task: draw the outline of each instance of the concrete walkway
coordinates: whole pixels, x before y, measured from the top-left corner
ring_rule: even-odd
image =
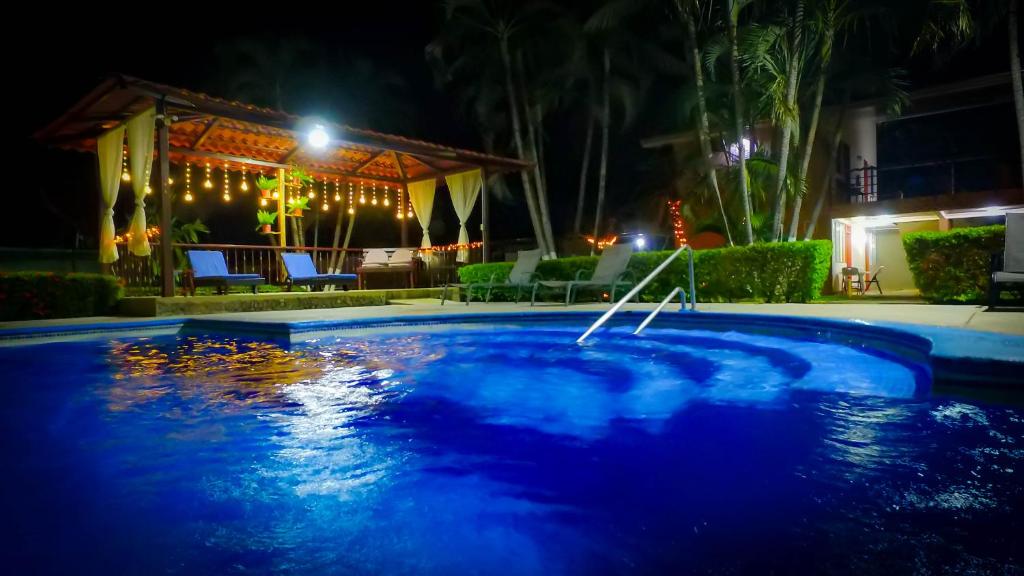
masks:
[[[706,304],[698,304],[698,310],[725,313],[764,314],[854,320],[869,322],[892,322],[941,327],[955,327],[994,333],[1024,335],[1024,312],[1009,311],[986,312],[984,306],[870,303],[816,304]],[[552,303],[540,303],[531,308],[528,304],[498,303],[473,303],[467,307],[464,303],[450,302],[442,307],[437,299],[418,299],[414,300],[397,300],[385,306],[211,314],[196,317],[214,320],[242,320],[250,322],[290,322],[379,318],[384,317],[430,315],[442,313],[459,315],[516,312],[605,311],[608,304],[582,304],[569,307]],[[0,339],[4,332],[29,328],[54,328],[81,326],[123,325],[137,323],[144,325],[153,319],[137,319],[122,317],[83,318],[0,323]],[[654,304],[629,304],[626,308],[632,310],[651,310]],[[161,322],[172,322],[183,317],[164,317]]]

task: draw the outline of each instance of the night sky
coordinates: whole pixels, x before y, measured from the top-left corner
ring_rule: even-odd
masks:
[[[106,4],[99,8],[110,11],[108,22],[98,23],[93,11],[59,8],[61,19],[53,22],[52,7],[29,8],[20,21],[32,24],[4,38],[8,61],[6,96],[12,141],[7,194],[19,216],[0,232],[0,246],[71,247],[77,230],[86,246],[94,245],[98,225],[94,155],[48,150],[31,139],[32,134],[62,113],[111,71],[227,97],[228,57],[234,46],[255,42],[271,47],[294,40],[308,47],[306,55],[322,69],[354,70],[353,62],[369,62],[376,86],[356,87],[365,76],[354,74],[335,80],[346,84],[338,107],[330,113],[343,123],[474,149],[483,149],[477,134],[459,116],[449,96],[436,87],[423,50],[436,35],[444,19],[439,2],[416,2],[344,3],[318,13],[308,4],[265,9],[234,4],[232,11],[171,4],[164,15],[133,19],[146,22],[137,33],[141,49],[130,49],[131,23],[126,7]],[[630,130],[613,133],[609,182],[610,212],[636,205],[637,183],[653,153],[640,149],[639,139],[680,129],[655,110]],[[574,122],[555,118],[548,125],[550,191],[555,232],[567,231],[573,214],[583,132]],[[1003,31],[981,46],[967,49],[936,68],[934,58],[920,57],[906,62],[912,87],[1008,69]],[[212,206],[200,216],[214,228],[208,241],[255,243],[253,209],[236,206],[222,207]],[[493,228],[495,238],[527,237],[531,234],[524,206],[515,198],[497,204]],[[385,219],[375,224],[369,218],[356,228],[354,246],[395,245],[398,240],[395,222]],[[439,242],[454,242],[458,227],[452,211],[437,201],[432,235]],[[308,82],[309,97],[287,111],[299,114],[324,114],[322,102],[332,101],[315,82]],[[665,82],[655,85],[650,101],[662,107],[678,87]],[[118,227],[126,224],[131,202],[123,189],[118,205]],[[410,239],[418,238],[418,225],[410,225]]]

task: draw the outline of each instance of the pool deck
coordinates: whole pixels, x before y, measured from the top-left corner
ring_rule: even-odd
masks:
[[[393,300],[391,304],[379,306],[205,314],[200,316],[172,316],[155,319],[112,316],[9,322],[0,322],[0,340],[37,334],[41,336],[57,332],[70,333],[78,328],[96,332],[106,328],[113,331],[176,326],[191,318],[213,321],[264,323],[292,323],[316,321],[335,321],[424,316],[441,314],[462,315],[537,312],[559,313],[567,311],[596,313],[607,310],[608,304],[581,304],[568,307],[552,303],[540,303],[532,307],[527,304],[499,303],[473,303],[468,306],[463,303],[451,302],[441,306],[437,299]],[[1024,336],[1024,311],[986,311],[984,306],[877,303],[807,304],[752,304],[700,303],[697,310],[704,312],[779,315],[797,317],[860,321],[872,324],[906,324],[927,327],[949,327],[989,333]],[[654,304],[629,304],[623,309],[637,311],[653,310]],[[678,308],[674,305],[666,308],[666,312]]]
[[[987,312],[982,306],[950,306],[896,303],[790,304],[724,304],[705,303],[698,305],[698,311],[707,314],[704,319],[713,322],[722,316],[735,315],[737,324],[774,324],[778,329],[819,330],[839,329],[849,331],[861,325],[895,329],[931,341],[932,367],[959,380],[971,380],[976,374],[1000,373],[999,379],[1015,388],[1024,385],[1024,312],[1014,311]],[[51,342],[103,337],[145,336],[182,333],[242,335],[294,342],[306,341],[340,329],[378,320],[386,324],[420,320],[430,323],[452,317],[530,314],[579,315],[581,333],[597,313],[608,310],[608,304],[581,304],[568,307],[558,304],[471,303],[450,302],[443,306],[437,299],[394,300],[385,305],[325,309],[240,312],[154,318],[100,317],[0,323],[0,346]],[[639,323],[642,312],[653,309],[654,304],[629,304],[623,309],[633,313],[622,316],[629,321]],[[663,311],[665,315],[679,308],[675,304]],[[805,327],[798,320],[809,321]]]

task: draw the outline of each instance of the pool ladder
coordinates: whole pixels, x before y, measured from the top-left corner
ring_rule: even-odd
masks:
[[[581,343],[619,311],[625,304],[633,298],[667,267],[674,260],[685,251],[688,253],[689,289],[690,311],[696,311],[696,304],[693,249],[688,245],[684,245],[674,252],[663,261],[649,274],[599,318],[575,341]],[[685,310],[687,292],[677,285],[644,320],[632,334],[636,335],[649,325],[662,310],[678,293],[681,297],[681,310]]]

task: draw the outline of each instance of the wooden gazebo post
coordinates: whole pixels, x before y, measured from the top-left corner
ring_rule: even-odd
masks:
[[[160,223],[161,285],[161,296],[170,297],[174,296],[174,267],[172,241],[172,233],[171,196],[169,183],[169,139],[168,120],[166,116],[166,99],[162,97],[156,102],[156,121],[159,164],[159,175],[158,182],[160,202]]]
[[[485,166],[481,166],[481,189],[480,193],[481,199],[481,223],[480,227],[481,231],[482,255],[482,262],[487,263],[490,259],[489,219],[489,205],[487,183],[487,174]]]

